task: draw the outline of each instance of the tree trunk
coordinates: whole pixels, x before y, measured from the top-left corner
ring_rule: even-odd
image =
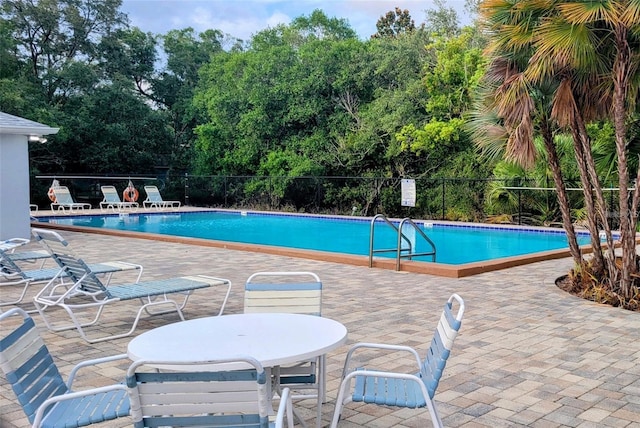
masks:
[[[599,235],[599,229],[597,223],[597,214],[595,210],[592,184],[590,180],[584,150],[576,119],[574,117],[574,122],[571,127],[571,130],[574,142],[574,150],[578,167],[579,167],[581,183],[583,190],[585,203],[587,214],[588,225],[593,253],[592,264],[593,273],[600,279],[604,277],[605,270],[604,260]]]
[[[632,275],[636,272],[635,257],[635,223],[631,223],[631,214],[629,210],[629,197],[628,188],[629,176],[626,149],[626,112],[625,103],[628,91],[631,55],[627,39],[627,31],[622,25],[618,25],[615,30],[617,52],[613,69],[614,88],[613,103],[613,120],[615,133],[616,149],[618,161],[620,228],[622,247],[622,268],[620,284],[620,292],[626,298],[631,298]]]
[[[591,184],[590,190],[595,197],[596,204],[595,209],[601,220],[602,228],[604,231],[609,251],[607,251],[607,258],[603,257],[603,262],[606,263],[607,271],[606,277],[610,279],[612,287],[618,275],[618,268],[615,263],[614,240],[608,220],[608,208],[602,191],[602,187],[599,179],[594,160],[590,141],[582,115],[576,115],[576,127],[577,127],[585,163]],[[599,241],[599,229],[595,229],[595,234]]]
[[[549,166],[552,172],[554,183],[556,190],[557,198],[562,216],[563,226],[566,232],[569,245],[570,253],[576,266],[582,266],[583,262],[581,251],[578,244],[574,227],[572,222],[569,203],[558,156],[552,133],[550,129],[548,121],[545,117],[541,122],[540,126],[548,157]]]

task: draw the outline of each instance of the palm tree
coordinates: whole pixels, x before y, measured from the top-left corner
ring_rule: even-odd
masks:
[[[622,249],[622,267],[619,271],[613,263],[609,270],[612,287],[626,299],[632,296],[632,277],[638,272],[635,249],[635,236],[637,213],[631,209],[640,197],[637,185],[631,204],[629,200],[630,174],[628,168],[627,151],[628,115],[634,107],[638,89],[637,81],[638,71],[637,67],[640,51],[640,0],[606,0],[601,2],[585,1],[558,1],[548,3],[546,18],[540,24],[535,45],[536,54],[531,59],[543,65],[554,64],[545,72],[541,66],[535,74],[544,79],[547,71],[553,75],[564,74],[576,102],[570,111],[575,115],[571,128],[580,135],[585,155],[588,147],[588,162],[593,161],[586,131],[585,120],[609,116],[614,124],[618,175],[620,226]],[[595,186],[595,163],[588,165],[595,189],[601,193],[601,186]],[[598,200],[602,212],[605,204]]]
[[[471,124],[478,145],[486,149],[495,145],[495,141],[503,141],[505,146],[505,158],[526,167],[531,166],[535,162],[536,152],[533,142],[533,131],[537,128],[543,138],[562,216],[563,226],[567,234],[571,254],[576,265],[580,266],[584,263],[572,222],[569,201],[554,140],[555,129],[549,115],[550,108],[557,83],[552,78],[534,85],[523,72],[526,68],[533,52],[532,48],[535,40],[533,31],[542,15],[536,8],[529,9],[521,7],[523,2],[515,3],[502,0],[486,0],[481,5],[480,10],[490,35],[490,46],[488,50],[491,60],[486,76],[482,104]],[[597,232],[594,238],[592,233],[592,244],[597,254],[601,254]],[[596,258],[596,262],[602,259]]]

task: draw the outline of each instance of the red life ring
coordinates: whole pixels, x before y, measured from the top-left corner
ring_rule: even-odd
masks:
[[[127,187],[123,192],[123,199],[128,202],[135,202],[139,199],[139,194],[138,190],[134,187]]]
[[[56,202],[56,198],[54,188],[52,187],[50,187],[47,194],[50,200],[54,203]]]

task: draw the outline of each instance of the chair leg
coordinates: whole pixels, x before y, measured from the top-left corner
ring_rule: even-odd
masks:
[[[443,424],[441,419],[437,411],[435,402],[427,397],[427,404],[434,428],[443,428]]]
[[[343,379],[340,385],[339,391],[336,400],[335,408],[333,416],[331,423],[331,428],[337,428],[338,422],[341,415],[341,411],[345,401],[344,397],[345,395],[346,389],[350,387],[350,383],[351,383],[350,379]]]

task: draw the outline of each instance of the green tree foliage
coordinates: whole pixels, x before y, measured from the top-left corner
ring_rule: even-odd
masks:
[[[458,152],[462,152],[471,146],[471,142],[465,130],[465,121],[464,114],[470,109],[472,102],[472,95],[484,70],[484,62],[480,48],[471,48],[473,35],[472,31],[466,31],[456,37],[448,38],[438,37],[426,47],[430,54],[425,61],[422,82],[428,95],[423,97],[424,101],[425,114],[419,123],[409,122],[395,135],[399,145],[397,152],[409,152],[414,154],[419,163],[406,172],[414,175],[418,173],[431,174],[448,161]]]
[[[433,0],[435,7],[427,10],[427,17],[425,25],[425,29],[429,32],[442,37],[454,37],[460,34],[460,26],[458,16],[456,12],[453,8],[446,6],[446,2],[443,0]]]
[[[31,79],[41,84],[45,98],[49,103],[58,101],[68,93],[60,88],[69,80],[64,76],[70,71],[66,69],[79,62],[89,68],[95,66],[98,54],[96,39],[125,25],[125,16],[118,11],[122,0],[103,0],[99,1],[85,0],[50,0],[35,2],[27,0],[7,0],[2,3],[2,17],[12,27],[12,34],[17,50],[15,59],[24,63]]]
[[[143,88],[147,77],[153,73],[156,58],[154,38],[135,29],[127,30],[126,17],[119,10],[120,0],[103,0],[99,1],[53,0],[35,2],[24,0],[2,2],[2,30],[10,29],[11,38],[2,39],[2,55],[12,67],[2,71],[7,74],[0,81],[0,104],[3,110],[58,127],[61,132],[50,137],[47,145],[34,144],[31,148],[31,165],[33,170],[40,173],[141,173],[154,171],[154,167],[166,164],[168,136],[164,113],[151,109],[136,89]],[[23,100],[22,104],[12,102],[19,99]]]
[[[456,14],[441,3],[427,13],[428,30],[414,22],[408,10],[394,9],[379,19],[377,36],[361,42],[346,20],[329,17],[319,10],[256,34],[246,43],[213,28],[197,34],[192,28],[177,29],[160,36],[129,27],[125,16],[119,12],[120,0],[9,0],[2,3],[0,51],[0,109],[62,128],[47,144],[31,147],[32,169],[42,173],[183,173],[282,176],[371,176],[370,183],[345,190],[325,185],[322,190],[342,206],[345,198],[362,207],[362,214],[375,213],[382,201],[395,199],[398,188],[380,197],[385,178],[438,176],[448,165],[469,163],[469,140],[463,128],[470,95],[482,70],[476,32],[460,32]],[[317,184],[300,187],[285,179],[277,193],[282,197],[317,191]],[[258,180],[245,184],[258,190],[274,184]]]

